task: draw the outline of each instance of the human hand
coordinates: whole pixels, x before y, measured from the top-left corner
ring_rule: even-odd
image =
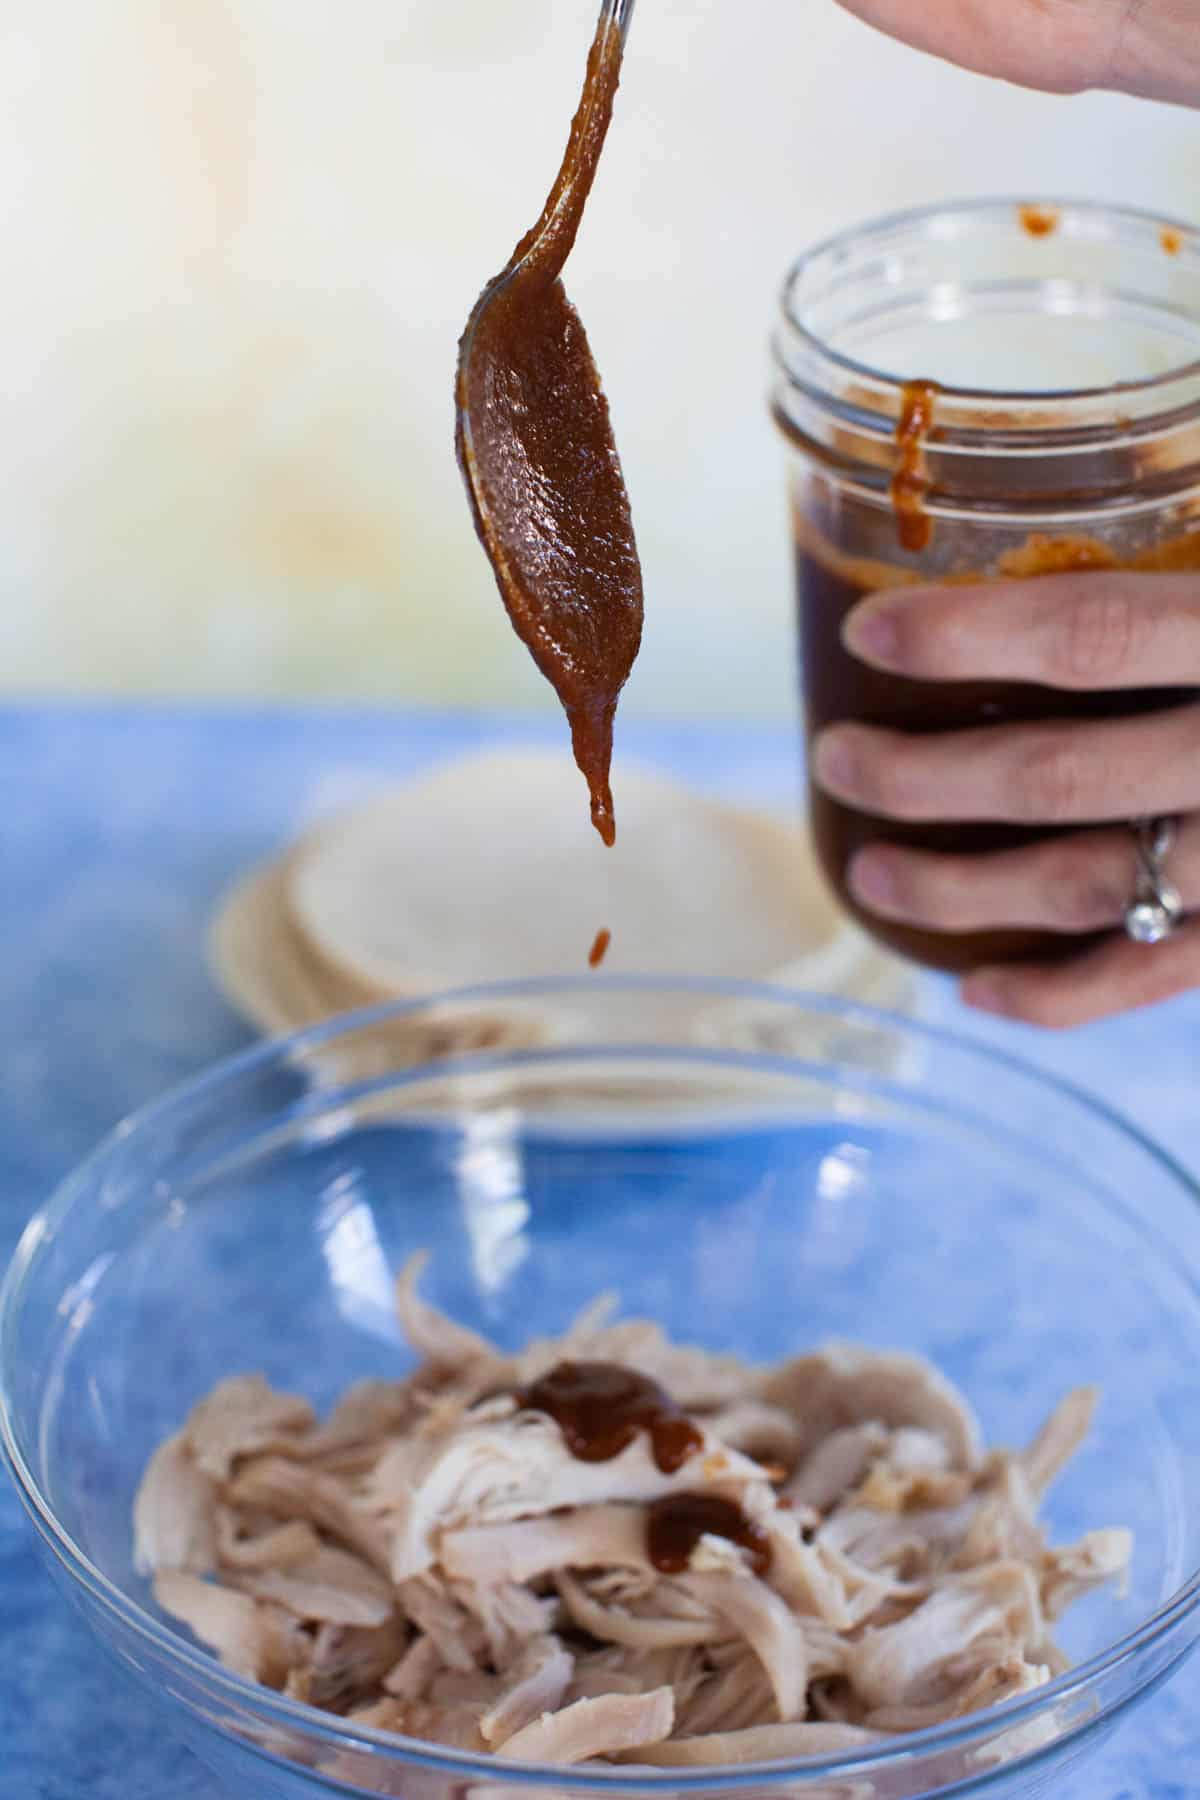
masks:
[[[1103,88],[1200,106],[1200,31],[1195,0],[840,0],[849,11],[892,36],[972,70],[1034,88],[1058,92]]]
[[[814,745],[815,778],[835,797],[867,813],[910,822],[996,822],[1077,828],[1021,849],[956,857],[877,844],[857,853],[847,876],[857,902],[874,914],[945,933],[1020,928],[1087,936],[1109,931],[1100,944],[1057,962],[975,970],[963,985],[968,1004],[1044,1026],[1067,1027],[1167,998],[1200,985],[1200,916],[1185,921],[1171,939],[1152,948],[1131,942],[1120,928],[1137,880],[1137,848],[1128,820],[1177,814],[1181,822],[1168,871],[1187,909],[1200,909],[1200,699],[1133,716],[988,727],[917,736],[858,724],[834,724]],[[1061,692],[1195,688],[1200,693],[1200,576],[1092,571],[959,587],[887,590],[859,603],[844,623],[846,648],[870,665],[922,681],[1011,680],[1039,683]]]

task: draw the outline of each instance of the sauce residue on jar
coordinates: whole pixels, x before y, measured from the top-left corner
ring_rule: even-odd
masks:
[[[1120,567],[1120,559],[1111,547],[1095,539],[1084,536],[1054,538],[1046,534],[1034,533],[1020,546],[1003,552],[997,560],[997,573],[1007,579],[1028,579],[1053,574],[1094,570],[1112,570]]]
[[[1183,249],[1184,239],[1183,234],[1179,229],[1172,227],[1163,227],[1160,233],[1160,243],[1163,250],[1167,255],[1174,257],[1179,255]]]
[[[1061,215],[1057,209],[1030,204],[1025,204],[1018,209],[1018,216],[1022,229],[1032,238],[1042,238],[1050,236],[1057,231],[1061,221]]]
[[[640,647],[643,613],[642,580],[631,514],[604,395],[583,327],[559,279],[579,227],[612,114],[623,46],[615,22],[604,17],[591,48],[585,87],[559,174],[538,223],[519,243],[509,264],[478,301],[460,345],[456,390],[458,455],[476,526],[513,626],[559,697],[570,727],[575,758],[589,785],[592,821],[606,845],[616,838],[609,770],[617,701]]]
[[[932,532],[932,523],[924,505],[929,486],[925,465],[925,444],[933,423],[933,414],[938,388],[934,382],[922,380],[908,382],[903,389],[895,439],[899,455],[891,486],[891,498],[901,547],[916,554],[928,546]]]
[[[703,1434],[665,1391],[650,1378],[623,1365],[601,1362],[562,1362],[515,1395],[520,1407],[547,1414],[558,1424],[571,1455],[585,1462],[604,1462],[618,1457],[643,1430],[649,1435],[655,1462],[662,1473],[673,1474],[703,1445]]]
[[[610,929],[604,928],[597,932],[589,953],[588,960],[590,969],[598,969],[603,963],[611,946],[612,936]]]
[[[663,1574],[685,1573],[703,1536],[715,1536],[731,1542],[748,1551],[753,1571],[760,1576],[766,1575],[771,1563],[771,1543],[765,1530],[747,1517],[737,1502],[715,1495],[693,1492],[667,1496],[648,1507],[646,1526],[646,1550],[652,1565]]]

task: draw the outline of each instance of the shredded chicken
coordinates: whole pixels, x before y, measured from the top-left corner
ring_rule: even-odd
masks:
[[[150,1459],[134,1505],[134,1555],[159,1604],[238,1673],[362,1726],[510,1760],[567,1766],[597,1760],[668,1769],[853,1752],[880,1739],[966,1716],[1039,1688],[1069,1667],[1049,1628],[1078,1597],[1125,1576],[1133,1549],[1128,1531],[1095,1528],[1074,1545],[1050,1546],[1037,1514],[1043,1495],[1085,1439],[1098,1397],[1090,1388],[1069,1394],[1025,1451],[984,1451],[972,1409],[939,1372],[915,1356],[834,1345],[767,1370],[670,1342],[653,1322],[614,1320],[611,1297],[594,1303],[559,1340],[539,1340],[512,1357],[442,1314],[417,1293],[423,1257],[400,1276],[397,1313],[421,1365],[407,1379],[360,1382],[321,1423],[306,1399],[275,1391],[257,1374],[222,1381]],[[605,1377],[636,1389],[630,1421],[560,1413],[546,1394]]]
[[[380,1440],[412,1425],[423,1397],[420,1383],[367,1380],[354,1385],[343,1396],[326,1421],[311,1430],[279,1438],[271,1445],[275,1453],[340,1473],[355,1474],[374,1465]]]
[[[496,1361],[496,1352],[486,1340],[442,1314],[422,1300],[418,1292],[419,1280],[429,1261],[428,1253],[421,1253],[411,1259],[396,1283],[396,1299],[399,1321],[411,1346],[431,1369],[443,1369],[455,1373],[477,1361]]]
[[[819,1756],[860,1749],[881,1735],[851,1726],[813,1722],[788,1724],[767,1724],[727,1733],[679,1738],[661,1742],[620,1759],[659,1767],[685,1767],[689,1765],[721,1764],[732,1765]]]
[[[825,1511],[865,1479],[876,1459],[883,1455],[889,1444],[889,1433],[877,1422],[834,1429],[812,1447],[799,1463],[783,1491],[784,1498]]]
[[[311,1526],[303,1521],[274,1525],[258,1533],[240,1532],[238,1515],[231,1508],[223,1508],[217,1516],[217,1535],[218,1557],[222,1567],[235,1570],[285,1569],[309,1561],[321,1552],[321,1541]]]
[[[582,1632],[600,1642],[622,1646],[634,1652],[675,1649],[721,1642],[728,1634],[727,1626],[713,1608],[696,1603],[675,1580],[643,1581],[633,1585],[610,1573],[591,1581],[563,1569],[555,1579],[568,1621]]]
[[[1068,1394],[1039,1433],[1021,1460],[1032,1491],[1040,1496],[1080,1449],[1090,1430],[1099,1398],[1098,1389],[1086,1386]]]
[[[352,1553],[333,1547],[321,1547],[306,1561],[288,1566],[243,1570],[227,1578],[232,1585],[259,1598],[273,1600],[302,1620],[371,1627],[383,1625],[393,1614],[395,1603],[393,1591],[385,1578]]]
[[[1089,1532],[1077,1545],[1045,1551],[1040,1575],[1040,1594],[1043,1613],[1047,1620],[1056,1621],[1070,1605],[1085,1594],[1114,1580],[1122,1581],[1128,1569],[1132,1554],[1132,1533],[1119,1527]]]
[[[914,1611],[884,1627],[868,1630],[850,1654],[848,1672],[855,1690],[870,1708],[941,1700],[961,1685],[961,1674],[968,1663],[986,1663],[990,1657],[976,1647],[985,1639],[989,1650],[1000,1644],[1021,1645],[1039,1639],[1044,1624],[1034,1578],[1023,1564],[1002,1564],[945,1579]],[[970,1667],[970,1680],[976,1679],[982,1670]]]
[[[302,1681],[292,1680],[291,1693],[324,1710],[338,1713],[357,1703],[364,1692],[377,1692],[404,1650],[407,1627],[394,1614],[380,1627],[347,1626],[330,1622],[320,1625],[313,1636],[311,1652],[300,1674]]]
[[[566,1568],[623,1567],[642,1569],[650,1567],[645,1546],[645,1529],[638,1511],[627,1505],[579,1506],[569,1513],[518,1520],[511,1523],[446,1531],[440,1541],[440,1561],[448,1576],[477,1583],[522,1582]]]
[[[789,1413],[800,1425],[803,1448],[810,1450],[839,1427],[875,1423],[897,1430],[916,1426],[942,1440],[953,1468],[972,1469],[980,1458],[980,1429],[972,1409],[940,1372],[919,1358],[902,1353],[882,1353],[837,1343],[820,1352],[799,1357],[772,1373],[762,1387],[762,1398]]]
[[[167,1439],[153,1455],[139,1488],[134,1510],[134,1563],[143,1575],[162,1568],[205,1574],[216,1565],[219,1521],[216,1482],[200,1470],[184,1433]]]
[[[249,1461],[225,1488],[226,1498],[235,1505],[254,1509],[277,1519],[307,1522],[326,1537],[357,1553],[373,1566],[387,1573],[390,1557],[387,1542],[366,1506],[343,1479],[278,1456],[266,1456]]]
[[[479,1721],[482,1734],[493,1748],[498,1749],[541,1716],[554,1713],[563,1705],[574,1671],[574,1659],[557,1638],[549,1636],[541,1640],[531,1640],[511,1672],[505,1689]]]
[[[507,1739],[496,1754],[516,1760],[571,1765],[597,1757],[613,1758],[623,1753],[662,1743],[671,1733],[674,1722],[674,1694],[668,1687],[637,1695],[610,1695],[576,1701],[556,1712],[550,1712]]]
[[[769,1681],[780,1721],[790,1721],[803,1715],[808,1682],[807,1654],[803,1631],[785,1603],[766,1582],[747,1574],[719,1573],[688,1576],[687,1588],[710,1607],[731,1632],[744,1640],[758,1658]]]
[[[295,1618],[279,1608],[184,1572],[164,1569],[155,1576],[154,1596],[164,1611],[188,1625],[201,1642],[217,1650],[224,1664],[236,1672],[273,1687],[282,1687],[290,1672],[303,1664],[306,1652],[303,1631]]]
[[[259,1373],[233,1377],[221,1383],[192,1410],[185,1429],[186,1443],[199,1468],[218,1481],[228,1476],[236,1460],[292,1438],[315,1424],[315,1415],[308,1401],[300,1397],[275,1392]]]

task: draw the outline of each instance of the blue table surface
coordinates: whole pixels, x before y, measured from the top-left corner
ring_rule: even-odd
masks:
[[[0,1206],[0,1268],[27,1217],[64,1173],[121,1115],[248,1041],[248,1034],[217,992],[205,966],[205,931],[226,884],[325,809],[441,757],[497,736],[560,743],[559,726],[429,714],[388,715],[345,710],[16,705],[0,709]],[[238,1800],[151,1722],[42,1571],[16,1497],[0,1476],[0,1671],[0,1797],[17,1800]],[[1021,1053],[1107,1098],[1197,1169],[1200,1163],[1200,996],[1066,1037],[1047,1038],[1015,1026],[963,1018],[948,985],[930,983],[926,1009]],[[1057,1800],[1182,1800],[1200,1791],[1200,1735],[1195,1665],[1146,1705],[1082,1774],[1057,1785]],[[628,725],[623,745],[720,795],[790,807],[798,784],[790,735],[700,727]]]

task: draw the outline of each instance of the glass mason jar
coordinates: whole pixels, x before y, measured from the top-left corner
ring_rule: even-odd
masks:
[[[940,207],[885,219],[833,239],[799,260],[786,283],[775,341],[774,414],[788,443],[804,702],[809,738],[834,721],[858,720],[914,732],[944,731],[1005,721],[1126,714],[1197,699],[1192,690],[1068,693],[1013,682],[926,683],[874,672],[843,650],[840,633],[845,614],[868,592],[933,580],[969,581],[992,575],[1030,577],[1071,568],[1196,569],[1200,607],[1200,235],[1151,215],[1094,204],[996,201]],[[918,962],[948,970],[1079,949],[1079,939],[1042,931],[940,934],[874,918],[858,908],[846,888],[847,863],[861,846],[880,840],[938,850],[981,852],[1015,846],[1048,833],[994,823],[900,824],[845,807],[813,786],[812,823],[821,863],[845,906],[875,937]]]

